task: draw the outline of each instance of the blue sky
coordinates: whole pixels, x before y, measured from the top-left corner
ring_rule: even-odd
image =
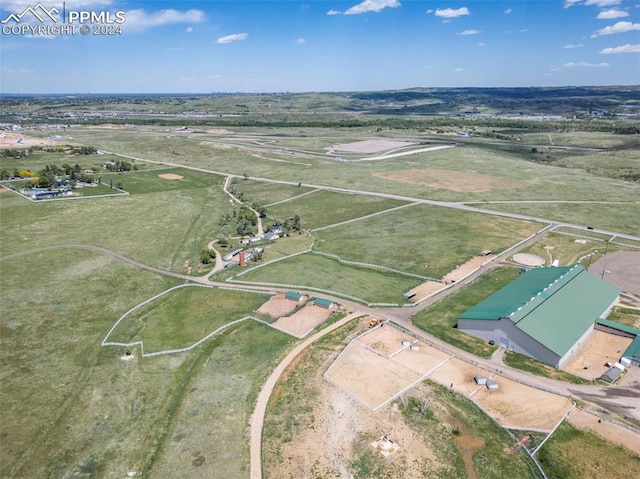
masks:
[[[15,16],[38,4],[37,0],[1,0],[0,18],[5,21],[0,39],[0,93],[205,93],[217,91],[269,92],[342,91],[396,89],[416,87],[497,87],[590,85],[628,85],[640,83],[640,0],[513,0],[509,1],[335,0],[133,1],[117,0],[66,0],[64,11],[109,12],[112,19],[117,11],[125,12],[121,35],[89,35],[57,33],[47,29],[44,35],[16,34],[23,25],[42,25],[29,11],[18,21]],[[50,11],[54,7],[63,12],[61,0],[40,0],[43,7]]]

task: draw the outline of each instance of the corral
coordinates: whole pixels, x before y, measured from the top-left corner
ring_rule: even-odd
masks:
[[[631,338],[619,336],[601,331],[595,330],[585,344],[578,350],[567,364],[562,369],[567,372],[586,379],[593,379],[602,375],[609,368],[604,364],[608,362],[612,364],[618,361],[626,349],[632,342]]]
[[[282,317],[272,324],[273,327],[296,337],[301,338],[307,335],[316,327],[323,323],[327,318],[337,310],[336,304],[329,308],[319,307],[311,303],[309,303],[299,310],[290,316]],[[286,300],[295,307],[296,303]]]
[[[294,302],[286,298],[284,294],[278,294],[273,296],[256,311],[259,313],[268,315],[274,318],[279,318],[295,310],[301,303]]]
[[[419,349],[414,351],[407,345],[402,344],[403,340],[413,343],[413,339],[392,326],[377,328],[353,341],[324,375],[327,379],[347,391],[360,402],[373,410],[377,410],[427,377],[471,398],[502,425],[520,428],[551,430],[572,405],[567,398],[532,388],[468,364],[421,342],[417,342]],[[499,389],[490,391],[486,387],[475,384],[474,377],[478,372],[499,383]]]

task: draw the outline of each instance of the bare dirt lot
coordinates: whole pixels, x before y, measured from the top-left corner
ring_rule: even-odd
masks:
[[[163,174],[159,174],[158,176],[163,179],[170,180],[179,180],[183,179],[183,176],[171,173],[165,173]]]
[[[489,260],[494,256],[490,255],[488,256],[477,256],[471,259],[463,264],[458,266],[452,271],[446,274],[443,278],[443,282],[456,282],[461,280],[481,266],[481,265]]]
[[[532,388],[499,376],[492,377],[499,384],[499,390],[490,390],[475,383],[474,375],[478,373],[491,378],[492,373],[458,360],[436,349],[421,343],[417,351],[401,345],[401,340],[409,338],[391,325],[376,328],[351,343],[340,357],[329,369],[326,374],[327,379],[347,391],[361,403],[375,410],[426,377],[468,396],[502,425],[524,428],[551,430],[572,405],[567,398]]]
[[[324,149],[330,152],[337,151],[359,153],[374,153],[412,145],[412,142],[387,140],[364,140],[361,141],[345,144],[332,145]]]
[[[494,189],[505,188],[515,188],[519,186],[517,181],[485,175],[473,173],[450,170],[432,169],[412,169],[414,170],[380,173],[375,173],[374,176],[390,180],[404,183],[430,187],[440,189],[445,189],[460,192],[487,192]]]
[[[607,362],[613,363],[617,362],[621,355],[632,342],[632,338],[626,338],[601,331],[595,330],[591,336],[579,351],[574,354],[573,357],[562,369],[567,372],[583,378],[591,380],[600,376],[609,368],[603,364]]]
[[[526,253],[519,253],[514,255],[513,256],[513,260],[518,263],[522,265],[529,266],[544,266],[545,262],[544,258],[534,254]]]
[[[287,317],[282,317],[272,324],[273,327],[296,337],[301,338],[307,335],[316,327],[321,324],[332,314],[338,309],[335,305],[329,309],[317,306],[311,302],[292,315]]]
[[[286,298],[284,294],[278,294],[273,296],[258,309],[257,312],[268,315],[274,318],[279,318],[293,311],[297,307],[306,302],[307,298],[305,297],[300,303]]]
[[[577,409],[573,409],[566,420],[575,427],[591,433],[604,439],[612,443],[617,444],[627,449],[640,456],[640,441],[637,434],[625,428],[605,420],[601,420],[596,416],[587,412]]]
[[[502,425],[522,428],[550,430],[559,422],[567,411],[571,409],[572,404],[568,398],[543,391],[524,385],[500,376],[494,376],[493,380],[499,384],[499,390],[490,390],[485,387],[481,389],[471,398]]]
[[[58,145],[58,143],[49,139],[28,137],[20,133],[6,131],[2,131],[0,134],[0,148],[27,148],[35,146],[49,146]]]
[[[625,292],[633,294],[640,297],[640,252],[620,251],[608,254],[590,266],[589,271]]]

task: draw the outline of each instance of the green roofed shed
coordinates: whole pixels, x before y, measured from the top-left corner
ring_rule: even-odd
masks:
[[[334,303],[330,300],[322,298],[316,298],[313,303],[317,306],[323,307],[328,309],[332,307]]]
[[[299,293],[290,291],[289,291],[285,293],[285,298],[293,301],[298,302],[302,301],[303,297],[303,295]]]

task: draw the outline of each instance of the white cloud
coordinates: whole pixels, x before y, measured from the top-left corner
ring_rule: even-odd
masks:
[[[528,29],[522,29],[521,28],[520,33],[525,33],[529,31]]]
[[[593,6],[601,7],[607,7],[621,4],[621,0],[565,0],[564,8],[569,8],[576,5]]]
[[[630,45],[632,44],[626,44],[621,46],[615,47],[606,48],[599,52],[601,54],[610,54],[631,53],[640,53],[640,44]]]
[[[193,9],[182,12],[173,9],[161,10],[156,12],[148,13],[142,9],[135,9],[125,12],[126,21],[125,26],[128,31],[132,30],[137,31],[149,28],[173,24],[184,23],[202,23],[206,18],[203,10]]]
[[[562,69],[554,65],[553,64],[550,68],[550,71],[555,72],[559,71]]]
[[[435,9],[435,15],[439,17],[449,18],[453,18],[470,14],[468,7],[460,7],[462,8],[454,9],[449,8],[443,9]]]
[[[581,44],[567,44],[562,47],[565,49],[572,49],[581,48],[585,45]]]
[[[395,8],[401,6],[400,2],[397,0],[364,0],[363,2],[352,7],[348,9],[343,13],[346,15],[354,15],[361,14],[369,12],[373,12],[378,13],[385,8]]]
[[[236,34],[231,34],[226,36],[220,37],[216,40],[217,45],[218,44],[227,44],[235,41],[239,41],[244,40],[249,37],[247,33],[238,33]]]
[[[181,47],[168,47],[164,49],[167,51],[181,51],[184,49]]]
[[[468,35],[476,35],[480,33],[481,33],[481,31],[476,29],[472,29],[468,30],[465,30],[461,32],[457,33],[457,35],[467,36]]]
[[[185,32],[190,33],[194,31],[194,28],[192,27],[187,27],[185,31]]]
[[[327,15],[340,15],[341,13],[342,12],[332,9],[327,12]]]
[[[297,38],[296,41],[297,44],[304,44],[306,43],[306,39],[302,38]]]
[[[627,12],[619,10],[614,8],[609,10],[602,11],[598,14],[596,18],[598,19],[602,19],[607,20],[625,17],[630,16]]]
[[[480,47],[484,47],[485,45],[485,43],[483,42],[477,43],[477,46]]]
[[[595,33],[591,35],[591,38],[595,38],[599,36],[614,34],[618,33],[622,33],[635,30],[640,30],[640,23],[633,23],[625,21],[622,21],[615,24],[596,31]]]
[[[587,6],[608,7],[609,6],[619,5],[621,2],[621,0],[587,0],[585,3],[586,7]]]
[[[434,11],[433,9],[429,9],[425,12],[428,14],[430,14],[434,12]]]
[[[460,67],[461,68],[457,68],[451,71],[456,72],[458,72],[456,73],[464,71],[464,68]]]
[[[600,68],[609,67],[609,63],[601,63],[595,64],[587,62],[568,62],[570,63],[566,63],[562,66],[565,68],[577,68],[581,67],[592,68]]]
[[[513,10],[510,8],[509,8],[505,10],[504,13],[504,14],[508,14],[512,13]]]

